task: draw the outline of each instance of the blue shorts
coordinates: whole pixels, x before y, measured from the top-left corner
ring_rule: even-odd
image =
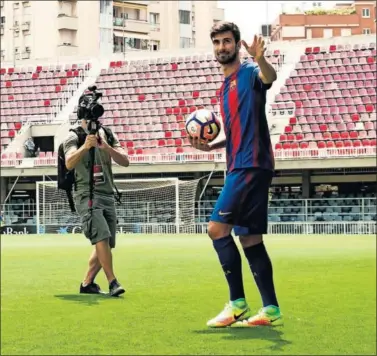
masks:
[[[248,168],[246,169],[236,169],[228,173],[223,189],[218,199],[210,220],[216,222],[232,225],[234,226],[234,232],[236,236],[257,234],[267,234],[268,216],[269,190],[272,181],[273,173],[272,171],[256,168]]]

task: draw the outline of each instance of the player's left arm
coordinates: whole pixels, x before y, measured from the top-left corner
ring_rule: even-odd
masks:
[[[273,66],[268,62],[264,56],[262,56],[256,60],[257,63],[259,68],[259,72],[258,75],[261,80],[264,84],[272,84],[277,78],[277,74]]]
[[[262,37],[258,38],[255,34],[253,44],[249,45],[242,39],[242,43],[245,48],[250,55],[254,57],[254,59],[258,66],[258,76],[262,82],[262,83],[267,85],[273,83],[277,79],[277,75],[275,70],[273,66],[267,61],[264,55],[266,50],[265,43]]]
[[[113,132],[114,140],[112,147],[108,144],[104,136],[101,135],[101,143],[99,144],[99,148],[105,150],[117,164],[124,167],[128,167],[129,165],[129,161],[128,157],[126,153],[122,147],[118,139],[114,133]]]

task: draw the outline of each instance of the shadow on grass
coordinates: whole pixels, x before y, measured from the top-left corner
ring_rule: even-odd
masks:
[[[101,302],[99,301],[105,300],[122,299],[122,297],[111,297],[107,294],[62,294],[58,295],[54,295],[54,297],[58,298],[65,301],[75,302],[81,304],[83,304],[89,306],[93,305],[97,305]]]
[[[250,340],[257,339],[266,340],[272,342],[270,349],[276,351],[281,351],[286,346],[292,344],[292,342],[287,340],[283,339],[284,334],[281,327],[271,328],[266,327],[244,328],[234,328],[229,327],[225,328],[208,329],[200,330],[194,330],[193,333],[204,335],[219,334],[225,334],[224,339],[229,340]]]

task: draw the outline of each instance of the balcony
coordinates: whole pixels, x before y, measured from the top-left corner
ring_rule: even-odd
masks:
[[[118,0],[114,0],[114,6],[120,5],[118,4],[120,3],[125,5],[128,4],[132,4],[144,6],[148,6],[150,2],[151,1],[128,1]]]
[[[119,30],[123,30],[129,32],[133,32],[149,34],[150,26],[148,22],[143,20],[124,19],[118,18],[114,18],[113,23],[115,29]]]
[[[64,14],[60,14],[58,15],[57,26],[58,30],[64,30],[64,29],[68,30],[72,30],[77,31],[78,29],[78,18],[76,17],[69,16]]]
[[[22,25],[22,31],[29,31],[30,29],[30,23],[28,20],[27,22],[23,22]]]

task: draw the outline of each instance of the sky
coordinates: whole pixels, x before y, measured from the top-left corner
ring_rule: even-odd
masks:
[[[303,1],[217,1],[219,8],[223,8],[225,13],[225,20],[232,21],[238,25],[240,29],[242,38],[248,42],[252,40],[254,34],[260,34],[261,25],[267,23],[271,23],[276,19],[284,7],[286,11],[302,5]],[[323,6],[329,8],[333,6],[336,1],[332,1],[322,0]],[[310,5],[313,1],[307,1]]]

